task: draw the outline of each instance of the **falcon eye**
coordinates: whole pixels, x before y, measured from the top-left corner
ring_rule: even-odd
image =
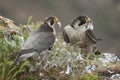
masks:
[[[53,18],[50,22],[50,25],[53,25],[54,24],[54,20]]]

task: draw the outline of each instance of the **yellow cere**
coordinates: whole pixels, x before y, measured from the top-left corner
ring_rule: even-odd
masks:
[[[55,17],[54,20],[54,22],[58,22],[59,20],[59,19]]]
[[[91,21],[91,19],[87,17],[85,17],[85,21],[87,22]]]

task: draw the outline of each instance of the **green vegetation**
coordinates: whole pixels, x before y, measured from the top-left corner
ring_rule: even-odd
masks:
[[[100,64],[100,70],[103,69],[103,66],[102,66],[100,61],[96,60],[93,59],[93,57],[97,58],[99,56],[91,55],[91,54],[86,57],[83,58],[83,55],[80,54],[80,49],[76,49],[72,46],[68,46],[63,40],[61,37],[57,37],[53,47],[51,51],[48,51],[44,56],[43,54],[41,58],[35,58],[37,59],[31,62],[31,59],[24,61],[17,65],[12,65],[13,62],[15,58],[15,56],[13,53],[20,49],[23,46],[24,42],[29,34],[34,30],[40,26],[38,25],[42,24],[39,22],[35,23],[31,23],[32,16],[28,20],[28,21],[27,25],[20,25],[20,30],[19,34],[13,35],[14,39],[15,40],[10,39],[10,37],[8,37],[6,33],[1,31],[0,34],[0,80],[36,80],[41,79],[54,80],[99,80],[98,76],[99,76],[97,72],[94,72],[94,74],[87,74],[86,75],[87,71],[85,71],[85,67],[91,64],[99,66]],[[33,66],[35,70],[32,71],[30,67],[31,64]],[[59,35],[61,35],[60,33]],[[48,53],[50,54],[47,54]]]
[[[80,77],[81,78],[77,80],[98,80],[98,76],[97,75],[89,74],[85,74],[87,75],[83,75]]]
[[[35,28],[33,27],[37,27],[41,24],[40,23],[32,24],[34,23],[30,24],[31,16],[28,20],[28,21],[27,25],[22,25],[20,26],[20,30],[19,34],[13,35],[12,35],[14,38],[14,40],[10,39],[10,35],[9,37],[8,34],[2,31],[0,31],[0,80],[12,80],[17,79],[20,75],[21,74],[25,72],[25,73],[28,72],[27,69],[29,67],[27,67],[29,63],[29,61],[26,61],[21,64],[20,64],[16,66],[12,65],[13,62],[15,58],[16,57],[12,54],[21,48],[24,43],[25,40],[30,33],[30,27]],[[28,78],[29,80],[29,77]]]

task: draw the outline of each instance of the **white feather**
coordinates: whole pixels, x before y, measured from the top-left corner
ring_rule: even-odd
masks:
[[[94,27],[92,23],[88,23],[87,29],[93,30],[94,28]]]

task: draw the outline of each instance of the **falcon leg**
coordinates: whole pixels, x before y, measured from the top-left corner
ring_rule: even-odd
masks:
[[[44,52],[39,53],[40,57],[41,67],[44,67],[46,64],[48,59],[48,55],[49,53],[47,49],[46,51],[42,51]]]

